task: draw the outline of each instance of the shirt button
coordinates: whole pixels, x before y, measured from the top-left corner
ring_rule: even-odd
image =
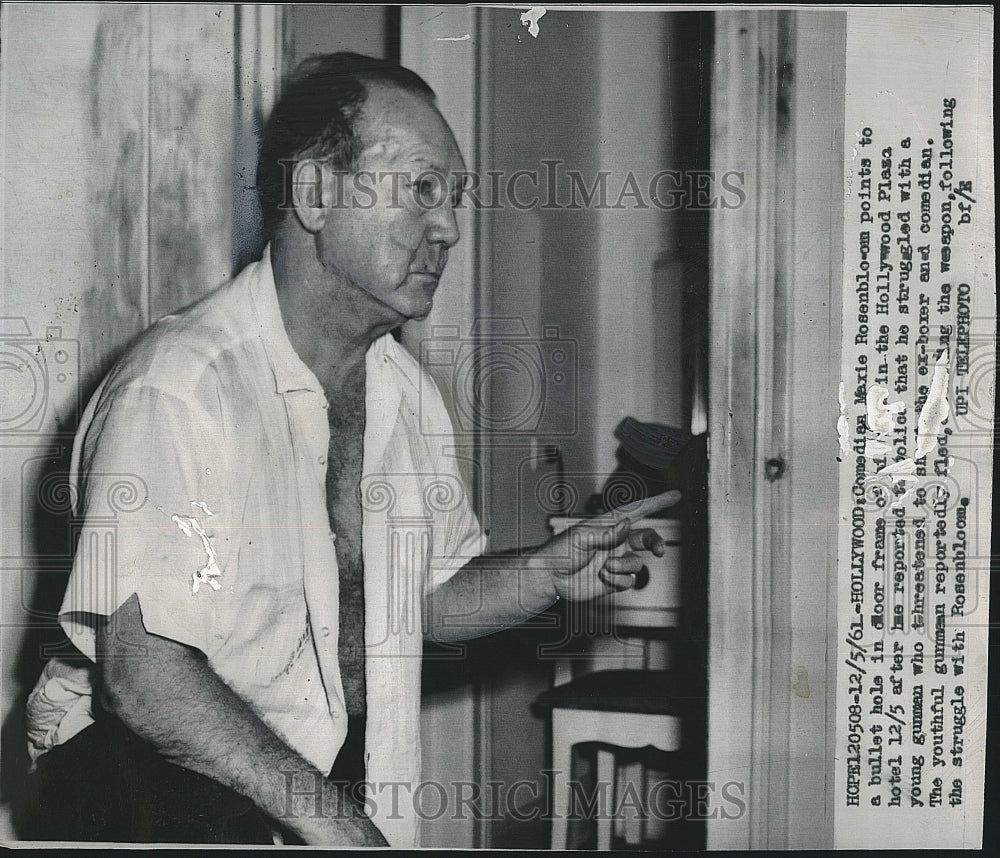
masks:
[[[318,461],[320,465],[325,465],[326,463],[326,457],[322,455],[318,457]]]
[[[321,636],[326,637],[330,635],[330,628],[325,626],[321,628]]]

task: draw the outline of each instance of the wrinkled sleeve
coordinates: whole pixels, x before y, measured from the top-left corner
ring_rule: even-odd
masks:
[[[102,398],[81,445],[77,476],[79,540],[70,579],[59,617],[68,635],[82,652],[93,659],[96,618],[111,614],[136,593],[144,624],[148,632],[197,648],[210,657],[218,645],[224,596],[236,580],[231,546],[236,544],[227,496],[224,428],[198,405],[151,387],[133,386]]]
[[[436,397],[438,432],[431,444],[431,454],[437,479],[426,491],[425,502],[430,506],[434,519],[433,551],[425,583],[425,593],[432,592],[448,580],[470,561],[486,553],[487,539],[475,514],[471,495],[462,476],[454,450],[453,430],[451,421],[439,393]]]

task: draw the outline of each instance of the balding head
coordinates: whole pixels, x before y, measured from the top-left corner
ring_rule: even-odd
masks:
[[[370,93],[375,87],[384,93],[401,92],[434,103],[434,92],[419,75],[396,64],[358,54],[344,52],[312,57],[300,64],[286,85],[266,124],[257,173],[257,186],[266,236],[270,240],[290,209],[293,162],[305,159],[325,160],[336,170],[353,171],[366,144],[359,126]]]

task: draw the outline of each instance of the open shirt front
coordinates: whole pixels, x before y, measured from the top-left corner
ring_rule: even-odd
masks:
[[[110,615],[135,592],[147,630],[203,651],[214,671],[290,746],[322,771],[330,770],[348,727],[338,657],[338,567],[325,496],[329,404],[317,379],[295,353],[282,326],[268,251],[233,280],[191,308],[160,320],[122,358],[90,401],[74,445],[72,473],[82,525],[74,566],[59,617],[70,639],[92,660],[95,655],[94,615]],[[434,383],[405,348],[388,334],[375,341],[366,355],[366,420],[361,494],[363,503],[367,725],[365,751],[369,787],[369,809],[391,845],[415,845],[418,830],[411,793],[420,776],[420,673],[422,656],[422,598],[486,548],[454,456],[451,421]],[[65,741],[90,721],[84,716],[46,729],[35,728],[35,754],[49,744]],[[45,684],[59,682],[58,670],[46,672],[36,689],[35,702],[45,697]],[[65,696],[65,687],[50,686],[48,697]]]

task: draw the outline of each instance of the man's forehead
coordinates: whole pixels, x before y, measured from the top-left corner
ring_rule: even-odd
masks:
[[[464,170],[465,164],[450,128],[430,98],[395,87],[377,84],[371,85],[359,122],[359,132],[365,146],[364,156],[411,160],[423,166],[441,171]]]

